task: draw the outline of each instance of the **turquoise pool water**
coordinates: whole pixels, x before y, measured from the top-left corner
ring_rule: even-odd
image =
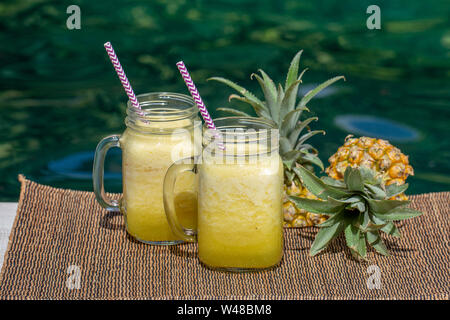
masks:
[[[204,1],[161,0],[146,2],[133,0],[115,1],[78,1],[82,15],[81,30],[67,30],[66,25],[68,1],[43,1],[8,0],[0,2],[0,201],[17,201],[19,188],[16,174],[21,173],[39,182],[59,187],[92,190],[90,175],[93,152],[98,141],[105,135],[122,132],[126,98],[103,48],[103,42],[111,41],[137,93],[160,91],[187,92],[174,64],[179,60],[184,60],[213,116],[225,116],[215,108],[229,105],[227,98],[233,92],[222,84],[206,82],[207,77],[222,76],[234,80],[261,96],[256,83],[249,75],[262,67],[276,82],[283,82],[291,57],[300,49],[305,49],[300,66],[308,67],[301,93],[305,93],[315,85],[335,75],[346,75],[346,81],[338,83],[308,104],[312,113],[320,118],[313,128],[327,130],[327,135],[311,139],[325,162],[343,142],[347,134],[378,136],[389,140],[409,156],[416,173],[410,180],[410,193],[450,190],[450,67],[450,3],[446,1],[381,1],[382,30],[366,29],[366,8],[372,1],[351,0],[344,3],[329,0],[313,1],[273,1],[239,0]],[[106,186],[109,191],[120,191],[120,151],[116,151],[107,162]],[[235,104],[243,110],[250,111],[247,106]]]

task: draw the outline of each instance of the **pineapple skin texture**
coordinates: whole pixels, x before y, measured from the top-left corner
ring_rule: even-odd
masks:
[[[408,156],[404,155],[400,150],[385,140],[367,137],[354,138],[350,135],[346,137],[344,145],[338,148],[337,152],[329,158],[330,167],[326,168],[326,172],[331,178],[342,181],[345,170],[347,166],[356,167],[365,166],[377,172],[383,179],[386,185],[396,183],[399,185],[403,185],[409,175],[414,175],[414,171],[412,167],[409,163]],[[408,200],[406,194],[401,194],[390,199],[392,200]]]
[[[284,227],[306,227],[315,225],[323,222],[327,219],[326,216],[312,213],[306,211],[306,210],[298,208],[294,203],[289,200],[287,196],[296,196],[304,198],[315,199],[319,199],[311,193],[304,187],[300,185],[293,181],[291,185],[284,185],[283,198]]]

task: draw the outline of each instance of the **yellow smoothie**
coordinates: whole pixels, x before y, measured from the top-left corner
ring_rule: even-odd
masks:
[[[174,235],[166,219],[163,203],[163,182],[167,169],[174,161],[194,155],[193,136],[193,130],[170,134],[150,134],[127,128],[120,140],[123,153],[123,197],[121,206],[125,216],[128,233],[141,241],[154,242],[181,240]],[[175,197],[177,215],[184,226],[190,228],[196,226],[196,207],[195,178],[193,174],[186,173],[179,176],[175,190],[182,190]],[[178,121],[167,123],[155,123],[147,124],[145,129],[152,127],[166,129],[182,127],[183,123]],[[179,150],[181,145],[183,149],[177,153],[173,150]]]
[[[199,259],[205,264],[211,267],[249,269],[270,267],[279,263],[282,257],[283,248],[282,207],[282,190],[283,176],[282,163],[279,154],[275,152],[269,156],[265,156],[252,163],[230,164],[218,164],[206,160],[199,166],[198,239],[198,249]]]

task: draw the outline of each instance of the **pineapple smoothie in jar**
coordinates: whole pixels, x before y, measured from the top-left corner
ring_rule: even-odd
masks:
[[[180,94],[172,93],[150,93],[137,96],[142,109],[140,110],[128,103],[125,132],[121,136],[113,135],[102,140],[97,147],[94,165],[94,189],[97,199],[101,205],[109,210],[120,210],[124,215],[127,232],[133,237],[139,241],[151,244],[177,244],[183,240],[173,233],[166,219],[163,202],[163,181],[167,170],[171,163],[179,159],[196,155],[195,147],[193,142],[195,129],[200,130],[201,123],[197,115],[197,109],[191,97]],[[187,226],[192,227],[196,225],[196,187],[193,174],[185,174],[180,176],[175,189],[175,197],[176,213],[181,222]],[[122,151],[122,170],[123,194],[119,202],[107,198],[104,192],[103,181],[103,165],[106,152],[110,147],[120,147]]]
[[[243,117],[230,117],[213,120],[220,132],[225,150],[221,150],[215,147],[213,133],[204,133],[201,163],[195,164],[175,164],[169,169],[165,181],[164,192],[166,211],[169,222],[176,233],[188,241],[198,241],[198,259],[209,268],[230,271],[248,271],[266,269],[277,265],[281,261],[283,253],[283,230],[282,199],[283,169],[281,159],[278,153],[278,137],[273,135],[275,124],[268,120]],[[176,179],[177,173],[191,170],[198,174],[198,214],[197,229],[193,230],[185,227],[177,221],[171,208],[171,186]]]

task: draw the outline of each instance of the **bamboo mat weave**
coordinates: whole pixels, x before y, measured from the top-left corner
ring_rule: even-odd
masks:
[[[201,266],[196,259],[196,244],[184,244],[176,246],[148,246],[134,241],[127,236],[120,214],[105,211],[96,202],[93,193],[59,189],[38,184],[19,176],[22,185],[17,215],[11,234],[0,277],[0,299],[444,299],[449,300],[449,236],[450,192],[435,193],[412,196],[412,207],[426,213],[422,216],[400,224],[401,239],[389,237],[387,243],[392,255],[386,258],[370,251],[368,263],[359,263],[353,260],[346,249],[344,239],[336,239],[325,253],[313,258],[307,254],[317,229],[313,228],[285,229],[285,253],[280,268],[256,273],[233,274],[213,271]],[[374,283],[368,269],[373,264],[379,268],[380,289],[369,289],[367,283]]]

